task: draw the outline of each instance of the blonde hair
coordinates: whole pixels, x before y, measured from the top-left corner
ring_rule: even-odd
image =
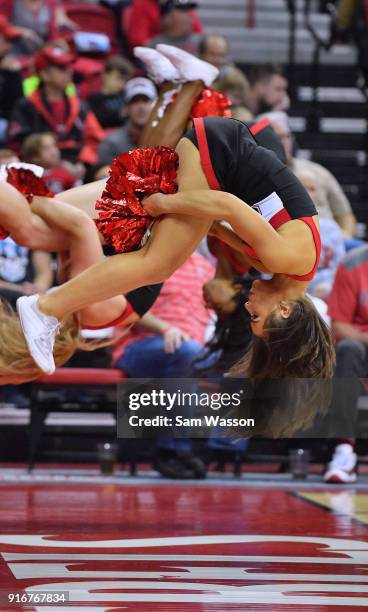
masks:
[[[7,302],[1,298],[0,303],[0,337],[1,341],[0,358],[0,385],[25,383],[39,378],[43,373],[38,367],[30,355],[23,334],[18,316]],[[108,346],[112,343],[112,339],[101,341],[90,341],[80,338],[80,326],[77,318],[71,318],[65,322],[55,340],[54,355],[56,367],[59,367],[68,361],[78,349],[89,351]]]

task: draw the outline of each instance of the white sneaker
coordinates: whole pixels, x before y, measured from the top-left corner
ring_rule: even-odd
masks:
[[[174,82],[180,81],[180,76],[178,71],[171,61],[164,55],[163,55],[156,50],[148,47],[142,47],[138,46],[133,49],[133,54],[145,64],[148,73],[150,77],[156,84],[160,84],[165,81]]]
[[[346,484],[355,482],[357,477],[356,473],[357,459],[357,455],[355,454],[351,445],[347,443],[343,443],[336,446],[332,459],[328,465],[327,470],[324,476],[324,481],[330,483],[339,483]]]
[[[207,87],[210,87],[213,82],[219,75],[219,70],[211,64],[202,60],[187,52],[179,48],[170,45],[162,44],[158,44],[156,48],[159,52],[168,58],[176,68],[178,70],[181,80],[188,82],[191,81],[202,80]]]
[[[40,295],[36,294],[29,297],[25,296],[18,298],[16,305],[22,328],[29,351],[32,357],[41,370],[47,374],[52,374],[55,370],[55,365],[53,355],[53,349],[56,335],[60,327],[59,321],[54,317],[43,314],[37,307],[37,302]]]

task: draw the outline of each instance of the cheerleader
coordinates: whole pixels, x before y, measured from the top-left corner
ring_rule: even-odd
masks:
[[[271,281],[255,281],[246,307],[252,316],[252,332],[259,341],[253,343],[247,372],[254,376],[287,377],[326,377],[331,374],[333,365],[332,341],[328,330],[305,293],[308,283],[316,271],[320,250],[320,243],[317,213],[307,193],[297,179],[272,152],[260,146],[245,124],[226,118],[209,118],[195,122],[195,127],[187,132],[176,148],[179,162],[177,179],[178,193],[155,193],[143,201],[144,210],[153,218],[159,217],[153,226],[151,237],[144,247],[134,252],[114,256],[92,267],[46,296],[32,296],[18,300],[18,310],[29,349],[34,359],[47,365],[49,372],[53,369],[52,347],[59,321],[90,304],[150,283],[162,282],[184,262],[211,228],[214,221],[224,221],[228,226],[214,229],[247,257],[250,265],[260,270],[274,275]],[[178,49],[168,51],[164,44],[157,48],[180,72],[187,55]]]

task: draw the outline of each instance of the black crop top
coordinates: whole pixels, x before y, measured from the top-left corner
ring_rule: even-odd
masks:
[[[237,120],[220,117],[209,117],[204,119],[204,123],[212,166],[222,191],[231,193],[251,206],[268,197],[272,193],[276,191],[291,219],[297,219],[301,217],[310,217],[316,215],[317,211],[308,193],[292,171],[280,160],[275,151],[264,147],[257,143],[257,137],[252,135],[247,124]],[[198,148],[197,136],[194,128],[186,132],[185,136]],[[261,135],[258,140],[262,141]]]

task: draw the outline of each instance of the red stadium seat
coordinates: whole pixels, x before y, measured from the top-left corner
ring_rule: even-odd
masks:
[[[93,32],[106,34],[110,40],[113,53],[117,52],[118,46],[115,17],[112,12],[107,8],[102,6],[89,3],[69,2],[65,2],[63,7],[68,17],[78,24],[80,31],[87,32]]]
[[[125,373],[120,370],[114,369],[79,368],[68,368],[67,367],[57,369],[54,374],[41,376],[37,381],[37,384],[52,385],[114,385],[118,382],[126,377]]]

